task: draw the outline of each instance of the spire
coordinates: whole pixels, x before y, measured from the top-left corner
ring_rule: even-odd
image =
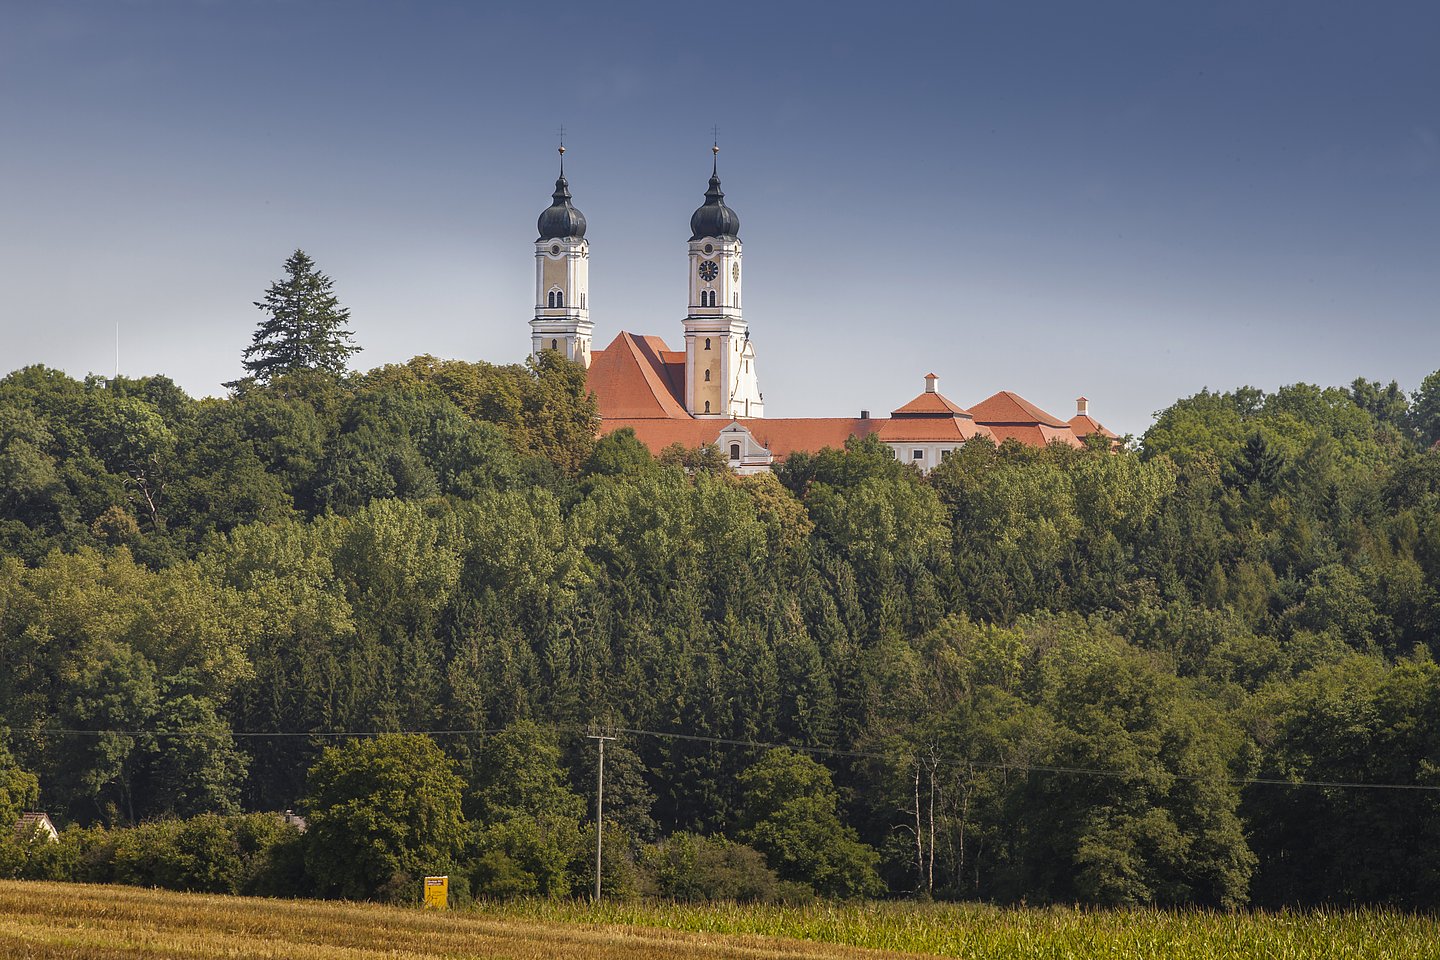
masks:
[[[712,144],[712,174],[705,196],[705,202],[691,217],[692,241],[707,237],[738,237],[739,223],[738,215],[724,203],[724,195],[718,175],[718,150],[718,141]]]
[[[586,217],[571,204],[572,197],[564,173],[564,155],[566,151],[563,142],[563,127],[562,139],[558,148],[560,168],[552,198],[552,205],[542,212],[537,223],[540,240],[584,237],[586,228]]]
[[[563,142],[563,127],[562,129],[562,139],[558,148],[559,158],[559,173],[552,198],[557,204],[572,199],[564,172],[564,155],[566,151]]]

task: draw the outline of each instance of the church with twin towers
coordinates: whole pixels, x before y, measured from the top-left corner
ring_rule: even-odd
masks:
[[[935,373],[924,376],[925,391],[884,418],[863,410],[851,417],[767,418],[756,366],[756,352],[743,311],[743,258],[739,215],[726,203],[718,171],[718,146],[712,146],[712,170],[703,201],[690,217],[688,248],[688,305],[683,322],[683,349],[673,351],[662,338],[621,331],[604,349],[594,349],[588,299],[589,255],[586,218],[576,206],[564,171],[564,146],[560,147],[560,171],[549,206],[539,215],[535,245],[536,297],[531,336],[532,354],[555,351],[583,366],[601,418],[601,434],[628,428],[655,453],[677,444],[687,449],[714,444],[739,474],[766,472],[793,452],[843,447],[848,438],[874,435],[901,459],[926,472],[973,437],[984,437],[996,443],[1083,445],[1083,438],[1097,434],[1113,444],[1116,436],[1089,416],[1087,399],[1078,398],[1076,416],[1062,421],[1011,392],[1002,391],[967,409],[941,395]]]

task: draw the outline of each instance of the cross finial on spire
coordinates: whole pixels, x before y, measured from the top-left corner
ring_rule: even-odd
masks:
[[[718,124],[712,127],[712,176],[718,176],[718,154],[719,150],[718,143]]]
[[[563,167],[563,160],[566,149],[564,145],[564,138],[565,130],[563,124],[559,128],[558,140],[559,140],[558,152],[560,156],[560,175],[563,179],[564,174]]]

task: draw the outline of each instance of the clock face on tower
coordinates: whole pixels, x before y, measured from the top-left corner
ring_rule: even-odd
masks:
[[[700,278],[707,282],[713,281],[718,275],[718,265],[712,260],[705,260],[699,266],[698,270]]]

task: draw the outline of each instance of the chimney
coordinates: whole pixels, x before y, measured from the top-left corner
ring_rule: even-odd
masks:
[[[937,390],[938,376],[933,373],[930,373],[925,376],[925,392],[933,394],[938,392]]]
[[[1088,416],[1088,399],[1082,396],[1076,400],[1077,412],[1077,416]]]
[[[861,410],[859,419],[864,420],[870,420],[870,410]]]

